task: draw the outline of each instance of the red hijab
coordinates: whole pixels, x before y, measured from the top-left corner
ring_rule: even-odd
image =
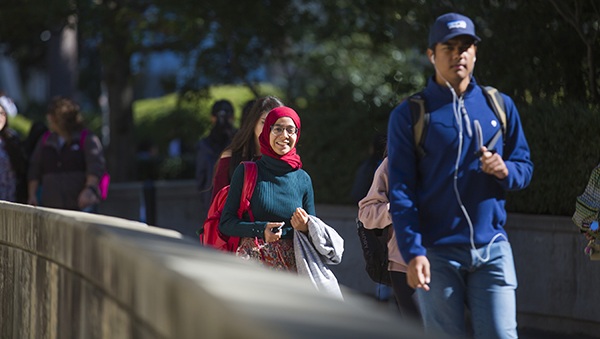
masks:
[[[267,116],[260,136],[259,137],[261,155],[266,155],[285,162],[293,168],[298,169],[302,168],[302,163],[298,154],[296,154],[296,146],[299,139],[300,129],[301,128],[300,119],[296,112],[292,109],[288,107],[277,107],[270,111]],[[293,148],[286,154],[282,156],[276,153],[271,147],[270,142],[271,127],[280,117],[287,117],[291,118],[298,129],[296,142]]]

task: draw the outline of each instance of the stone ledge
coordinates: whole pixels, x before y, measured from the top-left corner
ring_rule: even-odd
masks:
[[[117,218],[0,202],[0,337],[36,338],[41,337],[134,338],[307,338],[358,338],[367,337],[390,338],[404,337],[423,338],[424,334],[413,325],[399,320],[396,315],[382,311],[372,305],[370,300],[345,290],[347,300],[341,301],[319,293],[309,281],[290,274],[274,272],[223,253],[200,247],[197,243],[180,238],[179,233]]]

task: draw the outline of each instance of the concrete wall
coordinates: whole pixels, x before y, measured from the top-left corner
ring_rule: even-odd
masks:
[[[597,304],[600,299],[599,281],[600,283],[600,261],[592,261],[583,253],[588,241],[579,232],[569,217],[538,216],[518,214],[510,214],[508,221],[507,230],[513,250],[519,285],[517,291],[518,322],[523,326],[570,334],[584,334],[596,338],[600,332],[600,309]]]
[[[0,338],[148,338],[152,339],[219,338],[425,338],[422,332],[412,324],[401,321],[395,313],[380,308],[369,298],[356,294],[348,288],[343,288],[345,301],[334,299],[317,291],[309,281],[295,275],[270,271],[256,264],[245,262],[231,255],[207,249],[173,231],[115,217],[57,210],[0,202]]]
[[[597,283],[600,279],[600,261],[591,261],[582,253],[587,243],[568,217],[537,216],[509,214],[507,230],[513,249],[519,284],[517,291],[517,303],[519,327],[546,330],[568,334],[583,334],[594,336],[600,333],[600,308],[596,307],[600,296]],[[341,284],[360,293],[375,295],[375,286],[364,271],[364,262],[356,233],[355,219],[358,209],[352,206],[333,206],[317,205],[316,210],[318,216],[335,228],[346,239],[343,263],[332,268]],[[198,197],[193,181],[156,182],[157,202],[157,225],[185,232],[199,228]],[[112,185],[108,200],[101,207],[101,213],[129,218],[138,218],[141,183],[123,185]]]

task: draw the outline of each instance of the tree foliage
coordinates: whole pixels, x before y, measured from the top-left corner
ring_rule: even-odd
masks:
[[[180,88],[180,98],[195,98],[210,83],[243,83],[258,95],[256,70],[264,69],[272,81],[284,90],[287,104],[297,109],[303,117],[304,132],[301,144],[303,160],[326,198],[332,201],[342,200],[360,160],[367,156],[369,141],[374,132],[385,131],[389,113],[404,97],[422,88],[433,71],[425,56],[429,28],[437,16],[451,11],[462,13],[472,18],[482,40],[478,47],[478,59],[475,76],[479,83],[492,85],[513,97],[523,115],[527,113],[527,106],[542,100],[556,106],[576,102],[589,107],[598,107],[600,73],[598,52],[600,15],[597,0],[553,0],[549,1],[487,0],[475,2],[466,0],[341,0],[332,1],[230,0],[192,2],[184,0],[26,0],[6,0],[1,3],[0,41],[5,43],[13,57],[24,65],[43,64],[44,43],[39,39],[42,32],[64,26],[70,16],[76,15],[82,45],[98,57],[85,66],[88,78],[101,77],[108,87],[111,116],[111,140],[118,146],[133,145],[132,94],[131,55],[168,49],[179,52],[188,59],[189,70],[187,80]],[[123,167],[130,159],[131,151],[119,151],[108,161]],[[128,179],[132,172],[126,170],[121,178]]]

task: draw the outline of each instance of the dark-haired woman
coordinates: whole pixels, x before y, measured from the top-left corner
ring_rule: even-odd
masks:
[[[251,221],[247,213],[240,220],[237,215],[244,179],[244,166],[239,165],[233,175],[229,192],[220,222],[219,229],[225,235],[241,237],[237,255],[246,259],[260,261],[277,270],[296,271],[296,262],[294,256],[293,238],[294,230],[304,232],[308,229],[308,215],[315,215],[313,188],[310,176],[301,168],[302,164],[295,148],[300,134],[300,120],[295,111],[287,107],[279,107],[270,111],[266,118],[259,140],[262,157],[256,162],[258,171],[256,185],[250,203],[251,210],[255,221]]]
[[[302,168],[302,163],[296,149],[301,129],[299,116],[290,107],[277,107],[269,112],[259,138],[261,158],[256,161],[257,169],[256,185],[250,200],[250,208],[252,215],[245,213],[239,219],[238,212],[244,181],[245,168],[242,164],[237,167],[232,178],[230,188],[220,221],[219,229],[223,234],[241,238],[235,255],[244,259],[261,263],[265,266],[274,270],[294,272],[312,282],[318,290],[336,297],[343,298],[337,279],[327,266],[341,263],[343,248],[343,240],[336,231],[315,216],[313,189],[311,178]]]
[[[72,99],[61,97],[54,97],[50,103],[47,116],[49,131],[40,138],[32,154],[28,171],[29,191],[28,203],[35,206],[39,204],[46,207],[96,212],[100,201],[100,194],[98,184],[105,170],[105,162],[102,145],[98,137],[84,129],[83,120],[78,106]],[[36,192],[42,183],[41,197],[39,203]]]
[[[232,175],[239,164],[243,161],[255,161],[261,156],[259,138],[268,112],[277,107],[283,106],[283,104],[278,98],[271,96],[265,96],[256,100],[239,130],[228,147],[223,151],[217,164],[213,181],[213,186],[212,199],[220,189],[230,184]]]
[[[22,185],[26,185],[23,175],[26,167],[26,159],[23,151],[19,144],[17,137],[10,131],[7,113],[4,107],[0,103],[0,200],[25,203],[26,197],[20,197],[18,193],[21,191],[18,186]]]

